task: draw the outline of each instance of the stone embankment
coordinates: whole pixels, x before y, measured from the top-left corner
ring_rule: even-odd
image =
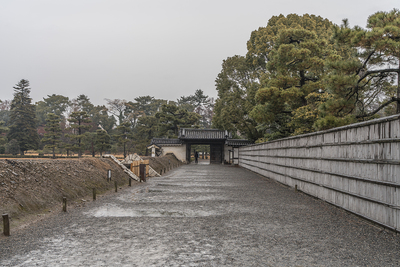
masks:
[[[61,211],[62,197],[68,198],[68,205],[72,207],[81,206],[90,199],[94,188],[96,188],[97,194],[103,194],[114,189],[114,181],[116,181],[119,187],[127,186],[129,181],[129,177],[120,166],[108,158],[84,158],[80,159],[0,159],[0,214],[8,213],[11,218],[11,223],[14,227],[26,222],[28,217],[33,214],[47,214]],[[155,169],[165,169],[167,162],[173,162],[176,167],[179,162],[172,154],[162,158],[158,158],[150,160],[150,165]],[[106,180],[108,169],[112,172],[111,183]],[[132,180],[132,185],[138,184],[136,180]],[[2,224],[0,224],[0,230],[2,233]]]

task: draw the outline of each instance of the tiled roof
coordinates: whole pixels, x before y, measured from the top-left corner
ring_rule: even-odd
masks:
[[[201,139],[202,140],[221,140],[221,141],[225,140],[225,144],[228,146],[244,146],[249,145],[254,143],[244,139],[231,139],[231,134],[227,131],[220,130],[214,129],[192,129],[184,128],[180,129],[179,138],[172,139],[166,138],[153,138],[150,145],[165,146],[173,146],[182,145],[183,143],[190,142],[190,140],[197,140]]]
[[[225,143],[225,145],[230,146],[244,146],[253,144],[254,143],[250,141],[245,139],[227,139]]]
[[[182,128],[184,129],[180,129],[179,139],[203,139],[201,140],[211,139],[215,140],[216,139],[226,139],[230,137],[231,137],[229,132],[228,131],[213,129],[196,129]]]
[[[160,138],[153,138],[151,142],[151,144],[160,145],[178,145],[182,144],[181,140],[180,139],[176,139]]]

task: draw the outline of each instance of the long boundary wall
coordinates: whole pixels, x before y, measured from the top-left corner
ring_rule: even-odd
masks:
[[[400,115],[383,118],[318,132],[273,141],[239,148],[239,165],[247,169],[278,181],[291,187],[295,187],[304,192],[395,230],[400,232]]]

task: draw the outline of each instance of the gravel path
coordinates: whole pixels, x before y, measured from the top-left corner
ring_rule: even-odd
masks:
[[[168,173],[164,177],[153,178],[144,183],[101,198],[94,202],[87,203],[85,207],[56,215],[41,223],[32,225],[28,228],[7,238],[0,239],[0,266],[396,266],[400,265],[400,235],[384,229],[337,208],[240,168],[217,165],[185,165]]]

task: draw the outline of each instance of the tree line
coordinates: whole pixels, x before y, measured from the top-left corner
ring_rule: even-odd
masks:
[[[89,153],[93,156],[109,151],[113,153],[123,153],[124,157],[129,153],[145,154],[147,146],[153,137],[160,137],[173,138],[178,136],[179,128],[187,127],[210,128],[213,111],[214,100],[204,94],[200,88],[193,95],[183,96],[175,101],[157,99],[151,96],[140,96],[131,101],[116,99],[106,99],[107,105],[93,105],[88,96],[83,94],[72,100],[65,96],[52,94],[33,104],[30,96],[31,88],[28,80],[22,79],[14,87],[14,97],[11,101],[7,100],[0,101],[0,154],[23,154],[29,150],[37,150],[41,153],[52,153],[54,158],[59,153],[70,155],[75,152],[80,158],[83,153]]]
[[[216,88],[219,94],[214,107],[213,127],[228,130],[237,135],[259,142],[322,130],[379,117],[400,113],[400,87],[399,83],[400,69],[400,12],[396,8],[389,12],[376,12],[367,19],[366,29],[356,26],[351,28],[347,19],[339,26],[322,17],[308,14],[301,16],[294,14],[274,16],[270,18],[266,26],[252,32],[248,42],[246,55],[230,57],[223,61],[222,68],[216,79]]]
[[[377,12],[368,17],[365,29],[358,26],[351,28],[347,19],[337,26],[327,19],[319,16],[306,14],[301,16],[296,14],[274,16],[269,19],[267,25],[252,32],[247,43],[247,54],[243,56],[236,55],[223,60],[222,69],[215,80],[218,97],[215,102],[199,89],[193,95],[183,96],[175,101],[157,99],[151,96],[140,96],[130,101],[118,99],[106,99],[108,105],[96,106],[91,103],[89,97],[83,94],[72,100],[62,95],[49,95],[35,104],[31,104],[29,81],[21,80],[14,88],[14,100],[0,100],[0,153],[22,154],[29,149],[51,150],[54,155],[56,151],[68,153],[75,152],[80,156],[84,151],[94,154],[106,151],[143,154],[152,137],[174,138],[178,136],[179,129],[185,127],[216,128],[230,131],[235,138],[245,138],[253,141],[260,142],[331,128],[384,116],[400,113],[400,10],[394,9],[389,12]]]

